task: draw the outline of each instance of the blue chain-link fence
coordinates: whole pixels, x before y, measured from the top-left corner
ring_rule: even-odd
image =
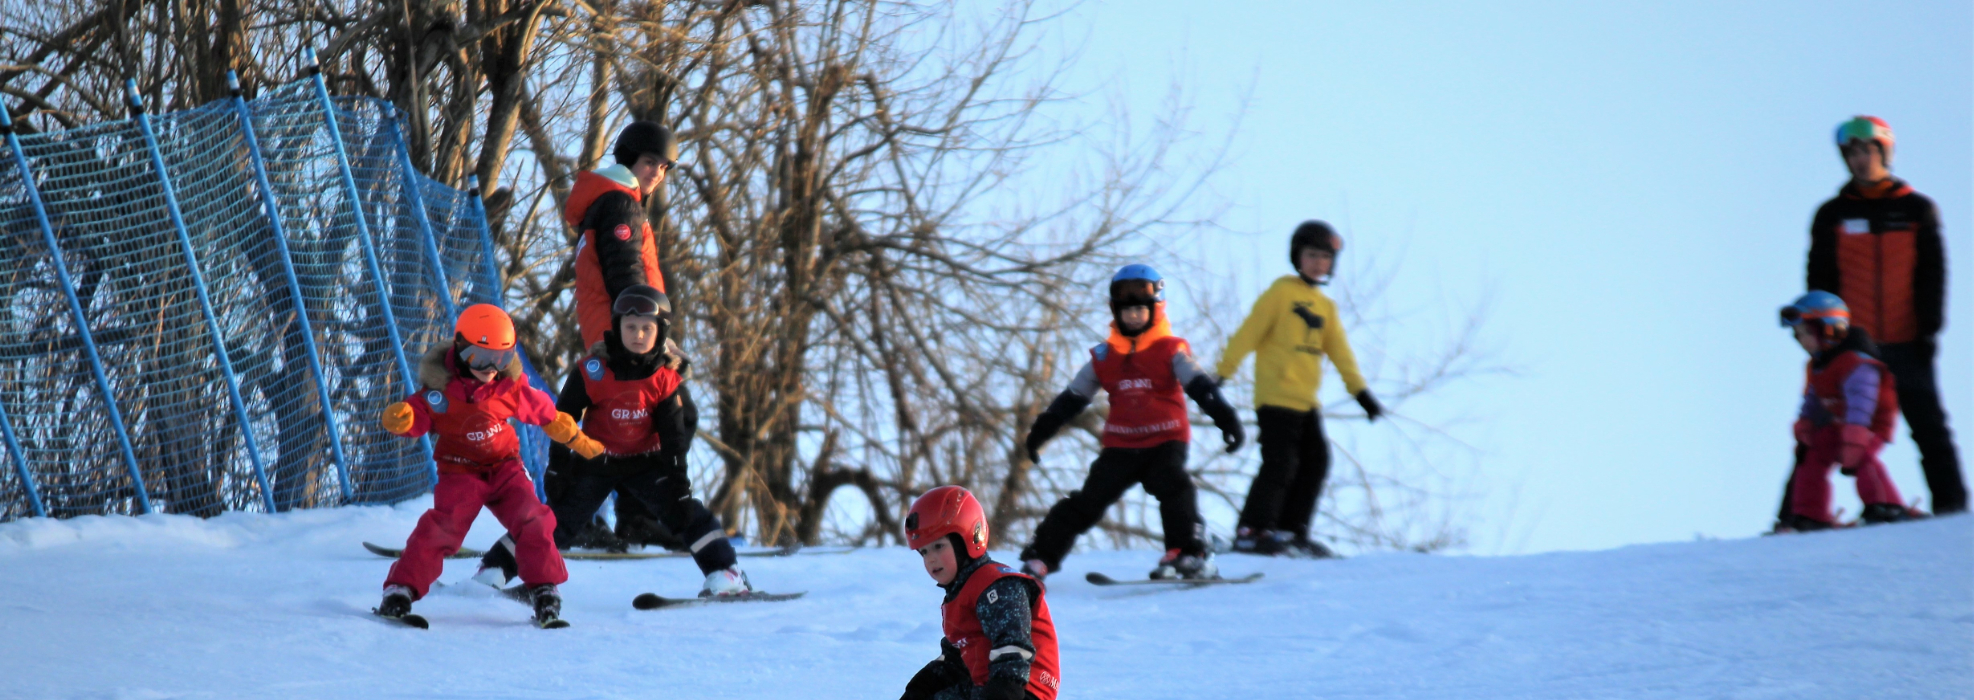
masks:
[[[311,77],[249,101],[237,97],[179,113],[145,116],[61,132],[16,135],[9,126],[0,160],[0,232],[8,252],[0,262],[0,431],[7,468],[0,470],[0,521],[23,517],[162,512],[214,515],[229,510],[272,510],[400,501],[428,492],[435,480],[429,441],[392,437],[377,424],[382,408],[410,393],[419,356],[451,337],[451,320],[459,306],[502,301],[480,199],[415,173],[393,108],[382,100],[329,96],[320,79]],[[525,462],[539,478],[548,442],[538,428],[521,426]],[[530,367],[531,382],[550,390]]]

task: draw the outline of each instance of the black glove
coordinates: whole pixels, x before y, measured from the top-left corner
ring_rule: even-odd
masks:
[[[1185,391],[1214,423],[1221,432],[1228,454],[1236,451],[1245,443],[1245,429],[1235,409],[1226,402],[1217,382],[1209,376],[1199,375],[1186,385]]]
[[[982,687],[982,691],[978,697],[982,700],[1022,700],[1025,696],[1026,682],[1009,676],[994,676]]]
[[[1358,392],[1355,398],[1365,412],[1368,421],[1374,422],[1383,414],[1384,410],[1368,388]]]
[[[1024,444],[1031,462],[1039,462],[1039,448],[1056,434],[1066,422],[1080,413],[1090,404],[1090,399],[1065,390],[1057,396],[1043,413],[1036,418],[1030,429]]]

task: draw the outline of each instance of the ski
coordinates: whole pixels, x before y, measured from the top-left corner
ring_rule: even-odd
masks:
[[[1181,587],[1193,587],[1223,584],[1241,584],[1250,583],[1263,577],[1262,571],[1235,578],[1187,579],[1149,579],[1117,580],[1098,572],[1089,572],[1085,577],[1087,581],[1093,584],[1103,586],[1132,585],[1163,585]]]
[[[570,627],[570,622],[559,618],[555,618],[544,622],[536,622],[536,626],[541,629],[562,629]]]
[[[775,594],[751,592],[743,594],[686,598],[669,598],[650,593],[644,593],[635,597],[632,602],[634,608],[640,610],[654,610],[698,605],[712,603],[769,602],[792,600],[804,596],[806,592]]]
[[[691,552],[658,551],[654,552],[610,552],[571,550],[562,550],[563,559],[585,561],[636,560],[691,557]],[[858,548],[826,549],[807,549],[799,547],[784,547],[770,550],[756,550],[735,552],[740,557],[782,557],[798,555],[847,554]],[[385,547],[364,541],[363,546],[372,553],[389,558],[401,557],[402,549]],[[467,548],[462,548],[447,559],[471,559],[483,557],[484,551]]]
[[[363,543],[364,548],[374,554],[389,558],[397,558],[401,556],[403,549],[384,547],[367,541]],[[472,559],[482,557],[485,552],[468,548],[461,548],[447,559]]]
[[[429,622],[420,615],[409,613],[402,616],[389,616],[378,613],[374,608],[371,613],[378,619],[419,629],[429,629]]]

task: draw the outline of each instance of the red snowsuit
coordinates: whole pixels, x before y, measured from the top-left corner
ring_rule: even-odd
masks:
[[[413,423],[403,437],[418,437],[430,432],[438,437],[433,451],[439,474],[432,507],[420,519],[384,584],[408,586],[421,599],[442,571],[443,560],[456,552],[482,505],[490,510],[515,540],[520,577],[527,586],[565,583],[568,573],[551,536],[556,525],[553,513],[540,501],[519,457],[519,443],[508,419],[543,426],[555,420],[557,414],[550,396],[527,385],[517,356],[492,382],[483,383],[455,371],[455,359],[448,343],[421,360],[419,376],[424,390],[405,399],[413,413]]]
[[[1835,521],[1830,509],[1832,494],[1829,474],[1831,467],[1841,465],[1845,473],[1854,475],[1860,499],[1866,504],[1903,505],[1903,500],[1876,453],[1892,438],[1898,403],[1894,379],[1883,363],[1848,345],[1819,354],[1808,366],[1804,400],[1796,429],[1798,438],[1808,449],[1791,477],[1792,509],[1797,515],[1826,523]]]
[[[975,569],[953,599],[942,604],[942,626],[947,644],[958,650],[972,686],[985,686],[989,683],[991,660],[997,655],[1009,653],[1011,649],[994,649],[977,611],[982,594],[994,583],[1004,578],[1033,579],[1006,566],[991,561]],[[1036,586],[1028,639],[1034,650],[1028,661],[1028,678],[1025,691],[1039,700],[1055,700],[1060,681],[1055,630],[1044,593]],[[1012,649],[1017,654],[1027,650]]]

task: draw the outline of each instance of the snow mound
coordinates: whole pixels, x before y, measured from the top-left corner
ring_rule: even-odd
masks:
[[[1063,698],[1218,698],[1965,698],[1974,686],[1974,518],[1953,517],[1918,523],[1774,538],[1633,546],[1614,550],[1493,558],[1382,554],[1331,562],[1222,557],[1225,574],[1267,573],[1259,583],[1184,591],[1094,587],[1080,578],[1093,569],[1121,578],[1142,576],[1155,552],[1079,552],[1051,582],[1049,596],[1061,639]],[[800,601],[641,612],[628,605],[638,592],[691,596],[702,578],[687,559],[571,563],[564,608],[571,630],[537,631],[520,604],[460,587],[429,596],[415,606],[434,626],[418,632],[370,617],[388,561],[363,551],[360,541],[399,546],[429,500],[392,507],[354,507],[273,515],[97,517],[0,523],[0,698],[284,697],[634,698],[895,697],[911,674],[937,653],[939,592],[925,577],[914,554],[900,548],[742,560],[758,588],[809,593]],[[483,515],[466,544],[482,548],[499,535],[498,525]],[[451,561],[442,582],[461,582],[475,570],[474,561]]]

